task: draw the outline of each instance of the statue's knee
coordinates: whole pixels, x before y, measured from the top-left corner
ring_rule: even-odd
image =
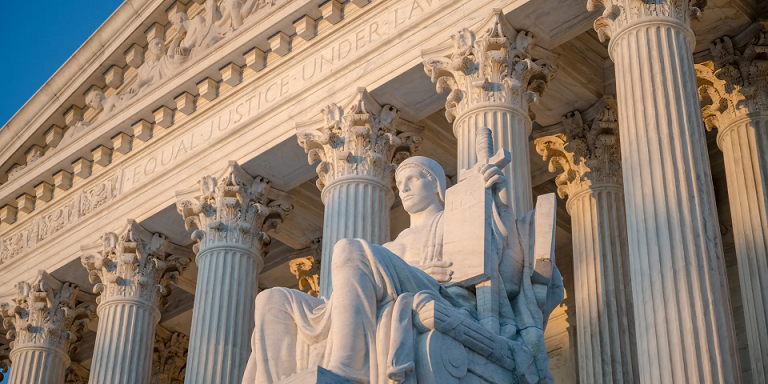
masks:
[[[279,305],[284,302],[287,296],[285,290],[288,288],[280,287],[273,288],[267,289],[257,294],[255,301],[255,311],[257,315],[267,313],[269,309]]]
[[[357,259],[358,260],[363,252],[363,248],[359,240],[353,239],[341,239],[334,245],[331,267],[333,269],[353,265]]]

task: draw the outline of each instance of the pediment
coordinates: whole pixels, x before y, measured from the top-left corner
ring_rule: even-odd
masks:
[[[157,98],[157,105],[173,104],[178,93],[187,92],[193,96],[199,93],[196,83],[201,77],[196,77],[172,94],[157,95],[151,91],[174,79],[184,77],[188,68],[211,57],[215,57],[203,74],[219,82],[223,78],[221,68],[233,62],[240,70],[247,66],[257,71],[264,67],[265,52],[288,49],[288,41],[279,39],[294,33],[299,26],[294,22],[301,18],[317,19],[321,17],[320,0],[289,1],[285,0],[141,0],[124,2],[107,20],[11,119],[0,131],[0,183],[8,182],[8,173],[12,172],[11,179],[42,157],[69,145],[86,132],[106,123],[118,113],[149,97]],[[122,131],[131,134],[130,125],[142,119],[154,121],[154,109],[131,115],[121,128],[109,133],[116,134]]]

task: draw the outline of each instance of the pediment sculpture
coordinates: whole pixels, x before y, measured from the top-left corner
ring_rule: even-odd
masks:
[[[257,295],[252,349],[243,384],[268,384],[290,380],[292,375],[320,366],[356,383],[430,383],[441,384],[467,382],[513,383],[553,383],[543,336],[550,312],[562,301],[564,291],[553,253],[555,202],[553,193],[540,197],[535,210],[517,218],[507,203],[505,178],[501,170],[512,157],[503,149],[494,156],[489,129],[478,129],[478,162],[474,172],[447,190],[445,173],[440,165],[430,158],[415,156],[404,160],[396,171],[396,183],[403,206],[410,216],[411,225],[390,242],[379,246],[360,239],[342,239],[335,245],[330,265],[334,287],[330,298],[317,298],[297,290],[273,287]]]

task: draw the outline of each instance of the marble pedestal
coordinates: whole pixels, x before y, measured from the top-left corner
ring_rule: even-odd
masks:
[[[275,384],[353,384],[355,383],[326,369],[319,366],[317,367],[297,373],[278,382]]]

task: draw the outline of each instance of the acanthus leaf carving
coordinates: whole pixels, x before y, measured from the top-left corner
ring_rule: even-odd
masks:
[[[398,110],[390,105],[381,106],[372,98],[365,88],[359,88],[346,109],[333,102],[321,110],[325,124],[318,130],[301,131],[297,136],[298,142],[307,152],[309,165],[319,161],[316,170],[318,175],[317,186],[321,191],[332,181],[342,177],[352,175],[373,177],[393,187],[394,171],[399,163],[412,155],[419,148],[423,129],[401,118]]]
[[[289,261],[289,268],[291,272],[299,281],[299,289],[315,297],[319,297],[319,284],[321,263],[322,245],[322,238],[314,240],[311,245],[312,256],[301,257]]]
[[[671,18],[686,24],[690,23],[691,19],[698,20],[702,11],[707,6],[707,0],[657,0],[653,1],[635,0],[587,0],[587,9],[590,13],[603,7],[604,11],[594,22],[594,28],[601,42],[605,42],[617,33],[620,29],[634,21],[649,17],[660,17]]]
[[[192,252],[188,249],[172,243],[162,234],[149,232],[133,220],[128,220],[127,225],[119,233],[108,232],[101,236],[98,243],[82,247],[81,262],[88,272],[90,282],[94,284],[93,292],[101,295],[96,300],[98,304],[103,304],[113,299],[133,299],[160,308],[166,305],[171,283],[176,283],[178,277],[191,262]]]
[[[64,384],[88,384],[90,372],[89,370],[76,362],[72,362],[70,366],[66,370]]]
[[[177,209],[184,219],[187,230],[196,227],[191,238],[198,242],[195,246],[196,253],[220,244],[238,245],[254,251],[258,255],[264,255],[264,247],[270,243],[271,239],[267,232],[271,230],[277,231],[280,225],[293,209],[293,198],[286,193],[273,188],[268,180],[260,176],[253,177],[232,160],[220,177],[204,176],[198,183],[198,188],[186,191],[177,192]]]
[[[714,40],[710,45],[710,50],[713,56],[713,61],[695,65],[703,116],[707,130],[718,128],[722,130],[728,127],[730,123],[745,116],[749,113],[768,113],[768,26],[764,25],[761,29],[741,52],[735,49],[732,40],[727,36]]]
[[[554,173],[561,168],[563,172],[554,178],[558,189],[558,195],[562,198],[574,195],[580,191],[593,185],[602,184],[622,185],[621,156],[619,142],[618,120],[615,102],[612,97],[607,97],[598,102],[602,104],[597,115],[589,125],[584,123],[581,113],[574,111],[567,114],[563,119],[566,134],[558,134],[537,139],[535,143],[537,152],[543,156],[543,160],[549,160],[549,171]]]
[[[151,384],[183,384],[185,379],[186,365],[189,343],[189,337],[183,333],[173,332],[158,325],[156,332],[152,360],[152,377]]]
[[[445,106],[447,119],[450,123],[472,106],[484,103],[503,103],[520,110],[534,118],[530,105],[535,104],[557,72],[558,67],[554,55],[539,48],[539,52],[545,52],[548,57],[536,59],[531,53],[535,46],[533,36],[530,32],[516,29],[511,26],[501,10],[496,8],[479,35],[474,31],[464,28],[452,36],[453,50],[449,57],[428,57],[423,62],[425,72],[435,84],[438,94],[450,89]]]
[[[11,355],[15,348],[25,346],[38,346],[52,348],[66,354],[75,353],[78,347],[77,343],[87,329],[87,324],[95,318],[95,307],[92,303],[80,301],[78,297],[80,291],[76,285],[68,282],[60,282],[43,271],[39,271],[37,276],[33,282],[20,282],[16,285],[17,290],[12,302],[0,304],[0,314],[4,317],[3,324],[7,330],[6,337],[11,341],[10,345]]]

